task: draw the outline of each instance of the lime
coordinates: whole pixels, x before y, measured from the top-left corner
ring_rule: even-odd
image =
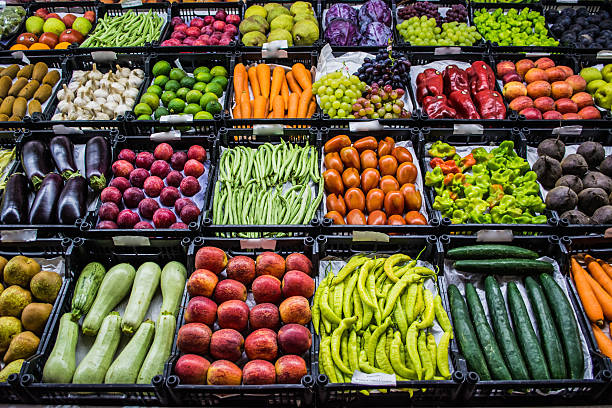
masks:
[[[193,90],[197,90],[201,92],[205,92],[206,86],[207,84],[203,82],[196,82],[192,88]]]
[[[159,100],[160,102],[159,96],[153,93],[146,92],[148,93],[143,94],[141,98],[140,102],[149,105],[152,109],[156,109],[159,105]]]
[[[160,107],[155,110],[154,115],[155,119],[160,119],[160,117],[164,116],[169,115],[169,110],[164,107]]]
[[[208,112],[204,111],[200,111],[194,115],[194,119],[201,120],[210,120],[214,119],[212,114]]]
[[[221,112],[222,108],[221,104],[217,101],[211,101],[207,103],[206,106],[205,110],[210,113],[214,115],[215,114],[217,114]]]
[[[186,102],[189,103],[199,103],[200,100],[202,96],[203,96],[201,92],[197,90],[192,90],[188,92],[186,96]]]
[[[225,90],[228,84],[228,80],[226,77],[220,76],[216,76],[210,81],[213,83],[217,83]]]
[[[219,97],[221,97],[223,94],[223,89],[221,85],[217,83],[209,83],[206,88],[206,92],[211,92],[215,94]]]
[[[153,76],[166,75],[166,76],[170,73],[171,69],[171,66],[169,62],[165,61],[161,60],[163,61],[158,61],[154,66],[152,70],[152,72]]]
[[[186,76],[186,74],[182,69],[178,68],[174,68],[170,71],[169,78],[173,80],[179,81]]]
[[[206,83],[210,82],[213,77],[210,73],[206,72],[201,72],[196,75],[196,79],[198,82],[202,82]]]
[[[195,78],[187,76],[184,76],[180,81],[181,88],[182,87],[186,87],[190,89],[194,86],[196,82]]]
[[[200,107],[200,105],[195,103],[191,103],[187,105],[184,110],[184,113],[194,115],[202,110]]]
[[[166,91],[162,94],[161,99],[161,100],[164,106],[168,106],[169,102],[173,99],[176,98],[176,93],[172,91]]]
[[[142,102],[137,104],[134,108],[134,114],[138,116],[143,115],[151,115],[152,111],[152,108],[146,103],[142,103]]]
[[[180,87],[180,83],[176,80],[171,80],[167,81],[164,87],[164,90],[176,92]]]
[[[169,78],[165,75],[161,75],[154,78],[153,84],[156,85],[161,86],[159,87],[164,88],[165,84],[169,81]]]
[[[214,101],[218,101],[218,97],[214,93],[210,92],[206,92],[201,98],[199,102],[201,107],[204,109],[209,102]]]
[[[195,69],[193,73],[196,77],[198,73],[203,72],[210,72],[210,70],[209,68],[204,66],[200,66]]]
[[[178,89],[176,93],[178,99],[179,98],[185,100],[187,94],[190,90],[189,88],[181,87],[182,88]]]
[[[221,66],[214,66],[210,71],[211,75],[216,76],[220,76],[227,77],[228,75],[227,69],[225,67]]]
[[[146,92],[155,94],[159,96],[161,96],[163,92],[162,88],[159,86],[154,84],[148,87]]]
[[[169,108],[170,113],[178,113],[182,112],[185,108],[185,103],[182,99],[176,98],[170,101],[168,105],[168,110]]]
[[[147,114],[143,114],[139,116],[138,115],[137,120],[150,120],[154,119],[149,115]]]

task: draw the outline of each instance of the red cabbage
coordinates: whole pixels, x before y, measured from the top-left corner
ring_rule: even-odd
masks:
[[[345,3],[336,3],[331,6],[327,11],[325,18],[325,24],[326,28],[334,19],[340,18],[356,22],[358,19],[358,14],[356,9]]]
[[[364,32],[362,33],[361,46],[388,46],[388,40],[392,37],[392,33],[391,29],[384,24],[377,22],[373,22],[368,24]]]
[[[373,22],[378,22],[390,27],[392,23],[391,10],[383,0],[368,0],[359,10],[358,16],[359,18],[359,24],[363,33],[365,30],[367,25]]]
[[[353,22],[342,18],[336,18],[327,25],[324,35],[325,40],[332,46],[351,46],[358,45],[359,39],[359,35],[357,27]]]

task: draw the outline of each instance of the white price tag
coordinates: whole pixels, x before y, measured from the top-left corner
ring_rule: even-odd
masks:
[[[6,1],[0,1],[0,9],[4,9],[6,6]]]
[[[0,231],[0,241],[5,242],[26,242],[35,241],[37,237],[37,231],[34,229],[20,229],[16,230],[4,230]]]
[[[284,135],[284,129],[283,125],[279,124],[253,124],[253,135]]]
[[[372,131],[383,130],[383,127],[378,120],[373,120],[371,121],[349,122],[349,130],[352,132],[357,132]]]
[[[123,0],[121,3],[121,7],[124,8],[128,8],[137,7],[143,5],[142,0]]]
[[[91,52],[91,56],[94,62],[99,63],[106,63],[110,62],[115,61],[117,60],[117,56],[116,52],[112,51],[93,51],[95,52]]]
[[[578,0],[557,0],[559,4],[560,3],[567,3],[574,4],[578,3]]]
[[[176,141],[181,140],[181,132],[178,130],[172,130],[172,131],[152,133],[150,136],[150,140],[158,142]]]
[[[565,126],[554,128],[552,132],[553,135],[580,135],[582,131],[582,126],[580,125],[572,125],[570,126]]]
[[[358,370],[355,370],[351,379],[351,383],[355,384],[362,385],[377,387],[397,387],[396,376],[393,374],[380,373],[368,374],[364,373]]]
[[[193,122],[193,115],[189,114],[185,114],[187,115],[169,115],[161,116],[160,119],[160,123],[166,123],[177,124],[184,123]]]
[[[459,47],[438,47],[434,49],[434,55],[443,55],[456,54],[460,54],[461,52],[461,48]]]
[[[30,64],[30,60],[27,57],[23,52],[24,51],[16,51],[12,53],[11,54],[11,55],[13,58],[21,60],[23,63],[24,64]]]
[[[287,51],[283,50],[288,48],[288,44],[287,40],[275,40],[275,41],[264,43],[262,47],[262,58],[287,58],[288,56]]]
[[[384,242],[389,243],[389,235],[380,232],[368,231],[353,231],[353,242],[361,242],[365,241],[370,242]]]
[[[542,52],[528,52],[524,55],[528,58],[533,58],[546,57],[550,56],[550,53]]]
[[[513,235],[512,230],[507,229],[505,230],[479,230],[477,233],[477,242],[513,242]]]
[[[82,134],[84,133],[81,129],[72,127],[67,127],[64,125],[59,124],[61,125],[53,125],[52,129],[53,129],[54,134],[64,135],[75,134]]]
[[[276,247],[276,239],[241,239],[240,242],[241,249],[264,249],[274,251]]]
[[[174,62],[177,68],[182,69],[180,70],[184,70],[181,63],[180,62],[179,58],[177,58]]]
[[[483,134],[483,126],[478,124],[454,124],[453,134],[458,135],[474,135],[478,134],[479,135]]]
[[[150,242],[148,237],[140,236],[113,236],[113,242],[115,246],[150,246]]]
[[[597,53],[597,58],[602,59],[612,59],[612,50],[602,50]]]

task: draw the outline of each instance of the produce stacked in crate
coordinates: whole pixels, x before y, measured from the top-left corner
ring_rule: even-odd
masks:
[[[587,8],[583,7],[574,8],[569,7],[559,10],[554,8],[546,11],[545,16],[550,25],[550,32],[560,38],[561,44],[567,46],[574,48],[608,48],[612,47],[612,20],[610,14],[607,10],[601,9],[594,13],[590,13]]]
[[[332,46],[355,46],[386,47],[393,41],[392,23],[393,19],[390,7],[382,0],[369,0],[363,4],[354,6],[346,3],[339,3],[333,4],[324,12],[324,40]]]
[[[601,64],[596,66],[583,68],[580,72],[580,76],[587,82],[586,87],[586,91],[593,96],[595,102],[598,107],[608,110],[612,109],[612,64]]]
[[[147,12],[137,12],[130,10],[123,14],[115,15],[107,14],[99,20],[94,30],[88,38],[80,44],[80,48],[91,47],[130,47],[145,46],[146,43],[151,43],[160,39],[161,33],[166,21],[167,14],[154,12],[152,8]]]
[[[484,8],[474,11],[474,15],[473,22],[482,36],[487,40],[496,43],[500,46],[536,46],[555,47],[559,45],[559,42],[549,35],[545,17],[539,12],[526,7],[521,10],[516,8],[488,10]]]
[[[26,10],[21,6],[10,6],[3,8],[0,12],[0,38],[5,39],[10,36],[16,33],[20,25],[26,14]]]
[[[188,21],[178,16],[172,18],[171,23],[173,30],[169,39],[163,41],[159,46],[199,46],[214,45],[227,46],[234,40],[238,38],[238,27],[241,21],[240,15],[234,14],[227,14],[222,8],[213,15],[209,15],[202,17],[195,17]]]
[[[241,255],[229,259],[223,250],[215,247],[201,247],[195,255],[195,269],[187,283],[187,290],[191,298],[184,312],[185,323],[178,331],[177,346],[182,355],[174,365],[174,372],[184,384],[231,385],[297,384],[308,371],[306,361],[300,356],[309,354],[312,340],[310,330],[307,326],[311,320],[311,311],[308,299],[314,294],[315,286],[312,276],[312,262],[303,254],[293,253],[285,257],[273,252],[263,252],[255,259]]]

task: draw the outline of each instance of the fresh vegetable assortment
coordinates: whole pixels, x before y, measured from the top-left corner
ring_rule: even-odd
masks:
[[[498,147],[491,149],[480,147],[469,149],[470,153],[463,156],[457,154],[457,148],[439,140],[428,147],[429,165],[432,169],[425,176],[425,184],[435,190],[436,196],[432,207],[441,212],[443,217],[449,217],[454,224],[466,223],[489,224],[540,224],[548,222],[546,215],[539,215],[546,208],[539,194],[540,190],[537,181],[537,173],[530,170],[530,164],[514,152],[514,141],[505,140]]]
[[[166,22],[166,17],[165,12],[162,16],[151,9],[149,11],[140,13],[130,10],[123,14],[114,16],[108,14],[98,20],[97,24],[94,30],[86,40],[80,44],[80,48],[99,47],[128,47],[143,46],[147,43],[151,43],[160,39],[162,29]]]
[[[313,326],[320,337],[319,354],[319,372],[326,374],[332,383],[349,383],[356,370],[367,374],[380,373],[395,374],[397,380],[448,380],[451,375],[448,353],[449,343],[453,336],[453,329],[439,294],[434,295],[433,282],[438,278],[433,270],[407,255],[399,253],[386,257],[370,257],[360,253],[350,258],[336,274],[330,270],[317,287],[312,306]]]
[[[482,36],[487,40],[496,43],[500,46],[558,46],[560,42],[548,35],[548,30],[544,16],[537,11],[526,7],[520,10],[513,8],[506,10],[500,8],[493,10],[488,10],[484,8],[474,11],[474,15],[473,22]]]
[[[604,65],[583,68],[580,72],[580,76],[586,81],[586,91],[591,95],[592,95],[597,106],[603,109],[610,110],[612,107],[612,64],[608,64]]]
[[[369,0],[362,4],[354,7],[346,3],[339,3],[333,4],[324,12],[324,40],[332,46],[364,46],[385,47],[393,40],[391,7],[383,0]]]
[[[607,48],[612,47],[612,20],[609,12],[603,8],[594,13],[590,13],[586,7],[569,7],[558,10],[553,8],[545,12],[546,21],[551,24],[550,31],[559,38],[562,45],[578,48]]]
[[[187,288],[190,298],[184,313],[184,323],[177,333],[177,347],[182,354],[173,367],[182,384],[232,385],[298,384],[309,371],[303,356],[309,353],[312,342],[311,332],[306,326],[311,322],[311,310],[308,299],[313,296],[315,285],[312,275],[313,267],[311,260],[303,254],[293,253],[284,257],[276,252],[261,252],[256,259],[242,255],[229,258],[222,249],[208,246],[197,249],[195,257],[195,269],[187,282]]]
[[[171,23],[173,30],[169,39],[164,40],[160,45],[163,46],[197,46],[216,45],[227,46],[234,40],[238,38],[238,26],[241,20],[240,16],[235,14],[227,14],[222,8],[213,15],[208,15],[204,17],[194,17],[189,22],[178,16],[172,18]]]

